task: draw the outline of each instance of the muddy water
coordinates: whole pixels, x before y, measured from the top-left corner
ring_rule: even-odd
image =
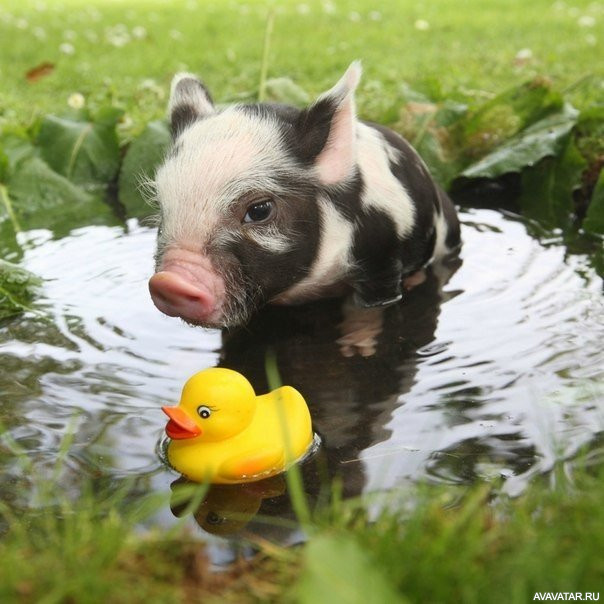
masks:
[[[219,332],[191,328],[154,310],[145,283],[152,270],[153,231],[132,220],[124,227],[97,226],[81,228],[58,240],[45,230],[21,234],[22,264],[45,279],[41,307],[45,318],[27,315],[0,328],[0,419],[42,473],[51,470],[63,435],[71,429],[74,438],[61,477],[64,488],[76,492],[84,476],[105,484],[134,479],[134,493],[168,490],[177,475],[162,463],[156,450],[166,422],[159,406],[177,401],[184,380],[197,370],[218,364],[243,371],[260,391],[265,388],[264,361],[267,349],[275,350],[283,381],[299,388],[306,397],[323,446],[303,470],[310,502],[322,496],[330,477],[340,475],[345,496],[387,490],[417,481],[463,484],[503,476],[503,490],[518,494],[533,476],[551,471],[556,462],[571,463],[579,449],[594,447],[604,428],[604,307],[601,282],[582,255],[565,256],[565,249],[554,242],[544,245],[529,236],[522,222],[487,209],[462,212],[464,245],[461,266],[440,267],[398,307],[387,309],[376,355],[368,358],[342,356],[336,342],[340,308],[333,301],[294,309],[278,308],[261,313],[246,330],[223,337]],[[197,514],[198,523],[210,532],[224,535],[245,529],[286,540],[296,539],[296,531],[258,520],[263,516],[292,517],[283,481],[278,478],[254,487],[214,489]],[[0,497],[16,508],[31,503],[31,478],[11,455],[0,455]],[[174,523],[174,514],[168,507],[157,516],[161,523]]]

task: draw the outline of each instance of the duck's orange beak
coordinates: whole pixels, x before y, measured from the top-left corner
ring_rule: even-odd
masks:
[[[190,417],[179,406],[173,407],[165,406],[161,409],[170,419],[165,429],[168,436],[173,439],[183,439],[192,438],[201,435],[202,431]]]

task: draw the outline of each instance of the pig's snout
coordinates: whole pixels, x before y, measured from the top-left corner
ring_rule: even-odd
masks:
[[[200,286],[193,285],[177,274],[165,270],[154,275],[149,282],[149,287],[152,299],[156,307],[165,314],[169,316],[179,316],[186,319],[203,322],[211,315],[215,305],[215,300],[211,293]]]
[[[191,323],[209,325],[216,325],[220,323],[224,296],[224,283],[221,277],[214,272],[200,266],[183,265],[179,263],[164,262],[157,273],[153,275],[149,281],[149,288],[152,299],[155,305],[160,311],[169,316],[180,317]]]

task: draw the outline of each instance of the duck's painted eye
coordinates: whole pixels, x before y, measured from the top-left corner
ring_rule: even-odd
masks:
[[[267,221],[272,216],[274,209],[274,204],[272,200],[267,198],[253,203],[248,208],[243,220],[244,223],[255,223]]]
[[[204,405],[202,405],[197,408],[197,412],[202,419],[206,419],[210,417],[211,413],[211,409]]]

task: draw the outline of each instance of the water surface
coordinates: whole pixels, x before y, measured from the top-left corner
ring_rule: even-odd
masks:
[[[156,450],[166,419],[159,406],[177,402],[183,382],[195,371],[218,364],[244,372],[260,392],[266,388],[264,365],[266,350],[274,349],[283,381],[300,389],[307,399],[323,447],[303,469],[310,501],[318,499],[332,476],[340,475],[345,496],[391,489],[420,481],[462,485],[503,476],[502,488],[512,495],[520,493],[533,476],[550,472],[557,462],[570,464],[579,450],[595,446],[603,430],[604,333],[602,283],[582,255],[566,255],[565,247],[554,241],[544,244],[531,237],[519,219],[489,210],[462,211],[464,245],[461,266],[440,267],[399,306],[388,309],[375,356],[344,358],[337,344],[340,304],[330,301],[298,308],[267,309],[244,330],[222,337],[220,332],[190,327],[160,314],[150,302],[146,282],[151,273],[155,233],[132,219],[124,226],[81,227],[58,239],[45,229],[21,234],[22,264],[45,279],[41,304],[47,319],[28,315],[11,321],[0,328],[0,389],[3,401],[0,419],[40,469],[51,468],[65,432],[71,428],[74,440],[61,478],[64,488],[76,492],[84,476],[112,485],[134,477],[137,493],[167,490],[178,475],[162,464]],[[221,535],[247,529],[285,541],[295,539],[296,532],[259,521],[259,516],[293,517],[283,481],[279,477],[255,488],[215,489],[196,516],[201,526]],[[0,455],[0,497],[16,508],[31,503],[30,478],[12,456]],[[166,508],[157,517],[165,525],[176,521],[173,512]]]

